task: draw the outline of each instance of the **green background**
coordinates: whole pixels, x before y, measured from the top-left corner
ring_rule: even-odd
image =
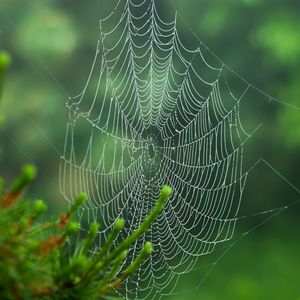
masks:
[[[5,116],[6,120],[0,136],[0,172],[8,181],[16,174],[23,163],[32,162],[39,166],[40,177],[31,188],[30,194],[46,199],[53,213],[68,206],[59,191],[58,173],[60,157],[63,147],[67,117],[65,104],[67,97],[79,94],[84,87],[93,58],[99,31],[99,19],[108,13],[113,1],[34,0],[30,1],[0,0],[0,48],[9,51],[13,57],[13,64],[9,74],[3,99],[0,104],[1,111]],[[241,210],[241,215],[249,216],[238,223],[234,241],[240,240],[218,261],[218,256],[199,259],[199,269],[183,277],[178,284],[178,293],[169,299],[279,299],[300,299],[300,239],[299,235],[300,195],[272,169],[261,163],[250,172]],[[175,0],[164,5],[167,14],[176,8],[184,21],[218,57],[253,85],[288,104],[300,107],[300,2],[295,0],[188,0]],[[299,188],[300,144],[300,110],[274,102],[265,113],[264,127],[254,139],[245,155],[246,165],[251,166],[258,158],[264,158],[291,183]],[[267,219],[276,213],[276,208],[288,207],[273,218]],[[273,212],[256,216],[255,213],[269,211]],[[199,288],[195,289],[206,275],[208,275]],[[211,271],[206,266],[216,262]],[[193,38],[192,34],[184,39]]]

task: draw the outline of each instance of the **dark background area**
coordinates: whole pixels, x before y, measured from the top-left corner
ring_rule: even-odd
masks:
[[[205,256],[199,263],[199,269],[185,276],[178,285],[179,294],[169,299],[249,299],[300,299],[299,273],[300,267],[300,242],[298,229],[300,224],[300,195],[295,188],[300,188],[300,110],[291,106],[300,107],[300,2],[293,0],[212,0],[164,1],[165,14],[172,13],[175,6],[187,28],[191,28],[199,37],[218,57],[250,83],[285,103],[272,102],[264,114],[264,126],[252,140],[245,152],[245,169],[251,168],[258,159],[264,158],[270,165],[259,163],[249,174],[240,214],[247,217],[238,221],[234,241],[239,240],[220,260],[216,257],[210,259],[217,262],[199,289],[195,289],[210,269],[204,267],[209,261]],[[51,208],[50,212],[59,211],[68,205],[59,192],[59,163],[63,148],[67,118],[66,101],[69,96],[77,95],[82,91],[92,64],[99,32],[99,19],[107,14],[116,1],[78,1],[58,0],[30,1],[2,0],[0,4],[0,49],[9,51],[13,58],[13,64],[8,76],[4,96],[0,104],[0,110],[6,118],[0,137],[0,173],[9,181],[24,163],[33,162],[39,167],[40,177],[31,188],[28,195],[44,198]],[[194,39],[192,33],[186,34],[185,39]],[[258,118],[249,110],[249,118]]]

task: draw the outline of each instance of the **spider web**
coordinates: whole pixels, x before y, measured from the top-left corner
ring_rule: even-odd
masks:
[[[185,41],[184,36],[180,34],[177,16],[170,18],[161,16],[158,1],[150,0],[127,0],[118,2],[108,17],[100,21],[100,35],[92,67],[85,87],[79,95],[68,100],[69,119],[60,170],[62,194],[70,201],[82,191],[87,192],[89,199],[81,214],[83,229],[94,219],[102,224],[99,234],[99,246],[110,231],[116,218],[123,217],[127,222],[120,238],[127,236],[140,226],[145,217],[153,208],[162,186],[166,184],[172,187],[173,193],[164,210],[148,232],[131,248],[129,257],[122,268],[135,258],[145,241],[150,240],[155,248],[153,254],[139,269],[136,276],[125,282],[120,292],[127,298],[142,299],[156,299],[173,293],[180,276],[194,269],[199,257],[212,253],[216,246],[232,239],[248,172],[243,168],[244,146],[262,125],[261,121],[254,122],[243,117],[243,112],[255,104],[259,121],[266,106],[274,100],[245,81],[213,55],[211,51],[195,37],[194,44]]]

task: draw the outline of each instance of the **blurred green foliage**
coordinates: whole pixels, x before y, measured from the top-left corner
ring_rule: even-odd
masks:
[[[59,156],[62,152],[67,116],[65,105],[67,97],[79,94],[83,88],[92,62],[99,30],[98,20],[110,10],[115,1],[91,1],[49,0],[28,2],[2,0],[0,6],[0,47],[9,50],[15,59],[10,73],[1,108],[7,119],[1,138],[0,157],[1,170],[10,178],[22,162],[30,160],[35,162],[42,171],[40,180],[32,190],[46,198],[59,199],[58,176]],[[295,0],[280,1],[276,0],[190,0],[188,6],[185,1],[172,1],[186,22],[213,51],[227,64],[258,88],[291,105],[300,107],[300,89],[299,74],[300,60],[300,2]],[[299,281],[297,275],[300,268],[300,243],[297,230],[299,226],[299,204],[288,209],[239,242],[215,267],[199,289],[173,296],[169,299],[188,299],[192,296],[197,299],[300,299]],[[264,127],[252,141],[245,153],[245,169],[262,157],[299,188],[300,142],[300,110],[273,101],[264,114]],[[299,195],[269,168],[259,164],[249,175],[240,214],[250,216],[245,222],[238,222],[238,230],[243,233],[268,217],[251,217],[253,213],[287,205],[298,199]],[[180,288],[193,288],[200,282],[205,272],[200,269],[180,282]],[[58,200],[50,204],[52,211],[68,205]],[[165,6],[167,14],[173,4],[167,2]],[[203,267],[208,262],[204,256]],[[184,37],[193,39],[192,35]]]

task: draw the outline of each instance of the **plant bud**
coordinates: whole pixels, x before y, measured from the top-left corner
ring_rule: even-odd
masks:
[[[38,216],[39,215],[47,211],[48,207],[47,206],[44,202],[43,200],[36,200],[34,203],[33,207],[34,211],[34,215]]]

